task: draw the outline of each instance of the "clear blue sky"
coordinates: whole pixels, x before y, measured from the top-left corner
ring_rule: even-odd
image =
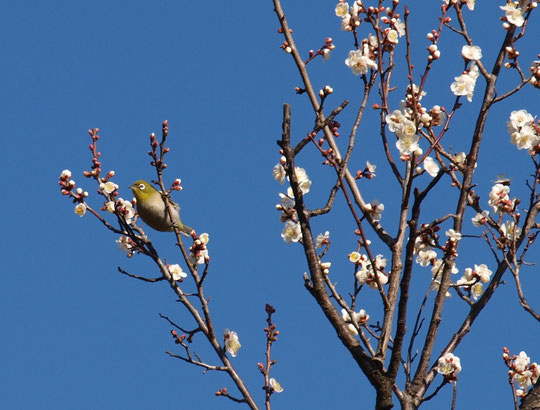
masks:
[[[278,48],[282,41],[270,0],[251,2],[185,2],[167,1],[15,2],[4,5],[0,18],[1,54],[4,195],[1,246],[3,258],[0,292],[2,325],[0,373],[0,407],[6,409],[234,409],[239,405],[213,396],[214,391],[233,384],[221,374],[208,374],[166,356],[163,351],[175,349],[168,324],[157,316],[161,312],[189,328],[192,324],[165,284],[144,284],[116,273],[117,265],[137,274],[155,274],[154,267],[142,257],[127,258],[116,248],[115,238],[88,215],[81,219],[73,213],[73,205],[59,194],[56,178],[65,167],[72,170],[75,180],[90,192],[90,202],[97,199],[94,187],[80,175],[90,166],[88,128],[100,127],[104,169],[114,169],[122,197],[132,198],[127,186],[136,179],[154,177],[146,156],[149,132],[159,132],[162,120],[169,119],[171,151],[167,179],[182,178],[184,190],[176,195],[186,223],[210,235],[211,272],[206,284],[217,328],[237,330],[243,347],[233,361],[262,405],[262,378],[255,365],[264,358],[264,306],[268,301],[278,309],[275,318],[281,334],[272,354],[279,362],[272,372],[286,390],[272,401],[276,409],[372,408],[374,392],[303,287],[302,275],[306,268],[300,245],[286,245],[280,238],[282,225],[274,208],[280,187],[270,175],[279,157],[275,141],[280,137],[282,102],[293,103],[293,136],[302,137],[313,122],[305,97],[294,96],[293,88],[300,83],[291,59]],[[514,354],[524,349],[533,360],[540,361],[539,328],[518,306],[513,283],[508,279],[455,353],[461,357],[463,370],[459,377],[458,408],[510,408],[511,397],[500,349],[507,345]],[[332,2],[282,2],[301,50],[317,49],[330,35],[338,46],[329,62],[315,61],[311,68],[318,88],[330,83],[335,89],[332,105],[351,98],[351,108],[357,107],[362,87],[343,62],[352,45],[350,36],[340,31]],[[523,108],[538,116],[538,90],[528,89],[492,112],[476,181],[485,204],[494,177],[501,172],[513,177],[512,194],[526,194],[524,183],[530,172],[530,159],[511,145],[504,126],[510,111]],[[367,197],[383,199],[388,210],[382,221],[391,222],[398,187],[384,178],[390,174],[381,157],[376,118],[371,110],[361,133],[353,160],[361,168],[367,159],[379,165],[378,178],[362,186]],[[351,219],[344,211],[314,221],[315,229],[331,231],[333,274],[345,291],[352,281],[346,256],[354,247]],[[449,85],[462,69],[461,39],[447,31],[441,47],[443,57],[434,70],[426,105],[451,105]],[[496,45],[503,37],[498,2],[479,0],[470,24],[471,35],[484,51],[484,63],[491,68]],[[412,3],[414,53],[425,56],[425,33],[435,27],[439,1]],[[316,153],[298,159],[314,181],[308,205],[320,206],[332,181]],[[465,102],[446,144],[465,151],[481,95],[477,94],[472,104]],[[448,302],[439,351],[465,312],[462,302],[456,298]],[[468,241],[459,270],[476,263],[494,264],[478,239]],[[169,234],[152,232],[152,239],[171,263],[180,261]],[[539,309],[537,267],[526,268],[529,301]],[[415,272],[417,307],[431,277],[427,269]],[[361,304],[375,321],[381,318],[380,307],[368,290]],[[450,392],[448,388],[425,409],[449,407]],[[199,337],[194,348],[210,363],[216,360]],[[521,48],[525,68],[540,49]],[[540,38],[537,16],[532,16],[529,39]],[[448,202],[443,189],[430,205],[434,210]],[[350,128],[351,109],[341,119],[345,136]],[[336,206],[345,209],[341,198]]]

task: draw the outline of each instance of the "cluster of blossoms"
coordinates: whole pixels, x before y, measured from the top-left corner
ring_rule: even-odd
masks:
[[[363,40],[360,50],[351,50],[346,58],[345,63],[352,71],[354,75],[362,75],[367,73],[369,69],[377,70],[377,63],[373,60],[375,60],[375,51],[374,47],[370,46],[369,41]]]
[[[451,353],[447,353],[438,359],[437,372],[445,377],[447,381],[455,380],[457,373],[461,372],[462,369],[459,357],[458,357]]]
[[[286,223],[281,235],[286,243],[297,242],[302,239],[302,235],[299,222],[294,208],[295,204],[293,189],[289,186],[287,190],[287,194],[280,193],[280,203],[276,204],[276,209],[281,211],[281,221]],[[304,169],[299,167],[295,167],[295,176],[300,190],[303,196],[309,192],[312,183]],[[274,179],[282,184],[287,179],[286,172],[283,165],[287,162],[283,156],[280,162],[273,167],[273,175]]]
[[[469,102],[472,102],[474,92],[477,79],[479,76],[479,70],[477,64],[474,62],[482,59],[482,51],[480,47],[471,45],[466,45],[462,47],[461,54],[465,61],[472,61],[469,69],[464,71],[459,77],[455,77],[455,81],[451,84],[450,88],[454,95],[459,96],[465,96]]]
[[[381,285],[385,285],[388,281],[388,276],[385,274],[384,269],[386,267],[387,261],[380,253],[375,257],[375,271],[368,256],[353,250],[348,256],[349,261],[355,264],[355,276],[360,285],[369,284],[367,285],[376,290],[377,286],[377,280]],[[376,279],[375,274],[376,270],[377,274],[377,279]]]
[[[421,105],[420,101],[426,94],[423,90],[421,93],[417,85],[409,86],[407,88],[406,98],[400,102],[400,110],[395,110],[391,113],[386,115],[385,120],[390,131],[394,133],[397,137],[396,146],[400,152],[400,158],[407,161],[413,155],[420,156],[423,152],[419,145],[420,136],[417,133],[416,121],[421,126],[426,127],[442,125],[445,115],[442,108],[437,105],[429,110]],[[415,120],[413,106],[416,105],[417,118]],[[432,164],[428,161],[428,167]]]
[[[489,194],[489,199],[488,204],[492,207],[493,211],[497,214],[511,213],[514,209],[516,205],[516,199],[512,199],[509,197],[510,187],[500,183],[496,183],[492,188]]]
[[[531,63],[530,70],[532,74],[532,76],[530,80],[530,83],[536,88],[540,88],[540,61],[536,60]]]
[[[335,13],[337,17],[341,18],[341,29],[345,31],[352,31],[362,23],[362,18],[359,14],[366,13],[374,13],[380,11],[373,7],[365,8],[361,0],[354,0],[351,7],[345,0],[340,0],[335,9]],[[398,43],[398,38],[405,35],[405,24],[400,20],[399,15],[394,14],[392,8],[388,7],[383,11],[387,14],[381,17],[381,21],[389,26],[381,32],[384,36],[384,42],[390,45]]]
[[[516,391],[516,395],[519,397],[524,397],[527,393],[527,389],[538,381],[540,374],[540,365],[534,362],[530,364],[530,359],[524,351],[521,351],[519,355],[510,356],[509,350],[505,347],[503,350],[503,358],[506,364],[509,368],[509,374],[519,387]]]
[[[202,233],[194,242],[192,246],[189,249],[190,253],[189,257],[189,261],[194,264],[203,264],[208,263],[210,259],[207,247],[206,246],[209,241],[209,233]]]
[[[416,262],[422,266],[425,267],[431,264],[434,264],[437,257],[437,254],[434,248],[436,245],[437,234],[436,233],[440,228],[436,226],[428,230],[427,229],[428,225],[422,225],[422,228],[425,232],[416,238],[415,243],[414,251],[417,255]]]
[[[477,65],[473,62],[468,70],[464,71],[459,77],[455,77],[455,81],[451,84],[450,88],[454,95],[459,96],[465,96],[469,102],[472,102],[476,81],[479,75],[479,71]]]
[[[240,349],[241,345],[239,341],[238,334],[234,331],[232,331],[228,329],[226,329],[224,333],[224,342],[226,351],[233,357],[236,357],[239,349]]]
[[[62,171],[59,180],[59,184],[61,187],[61,191],[62,195],[69,196],[73,197],[73,202],[77,204],[74,209],[75,214],[79,215],[81,217],[85,215],[87,208],[86,204],[84,203],[84,199],[89,195],[87,191],[83,191],[82,188],[78,188],[75,190],[76,185],[75,181],[71,179],[72,174],[71,171],[66,169]]]
[[[352,312],[352,317],[345,308],[341,310],[342,315],[342,319],[347,323],[350,333],[354,335],[358,335],[358,331],[357,328],[366,324],[369,320],[369,316],[366,311],[362,309],[358,312]]]
[[[135,215],[135,211],[133,202],[122,199],[124,198],[119,198],[115,201],[108,201],[104,207],[108,212],[113,213],[117,212],[123,216],[127,224],[131,224],[132,220]]]
[[[336,6],[335,11],[336,16],[342,19],[341,24],[341,29],[345,31],[352,31],[353,28],[357,27],[361,24],[362,20],[359,13],[366,11],[365,10],[361,0],[353,1],[352,7],[344,0],[340,0]]]
[[[535,118],[529,113],[525,109],[511,112],[509,121],[507,123],[507,130],[511,137],[511,142],[516,145],[518,149],[527,149],[532,156],[536,153],[537,147],[540,143],[540,126],[535,122]]]
[[[126,236],[121,236],[115,241],[118,245],[119,250],[125,253],[126,253],[128,258],[132,257],[134,252],[135,252],[136,245],[134,241],[130,238]]]
[[[488,283],[493,272],[484,264],[478,265],[474,264],[474,269],[470,268],[466,268],[463,276],[458,280],[456,284],[462,287],[470,290],[474,299],[477,300],[482,293],[483,289],[482,283]]]

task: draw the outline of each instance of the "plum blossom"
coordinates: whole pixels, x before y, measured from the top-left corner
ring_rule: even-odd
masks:
[[[336,5],[335,12],[336,16],[342,18],[349,14],[349,4],[346,2],[340,2]]]
[[[329,237],[329,231],[326,231],[324,235],[322,233],[318,234],[317,238],[316,239],[316,248],[321,248],[323,245],[328,243]]]
[[[417,263],[424,267],[428,266],[433,261],[437,258],[437,254],[433,248],[429,246],[424,247],[418,251],[418,254],[416,260]]]
[[[174,281],[183,281],[183,279],[187,277],[187,275],[178,264],[173,264],[175,265],[168,265],[169,272],[171,275]]]
[[[110,194],[117,190],[119,187],[119,186],[111,181],[108,181],[108,182],[100,184],[100,189],[106,194]]]
[[[524,22],[524,18],[523,16],[524,10],[515,2],[508,0],[506,6],[500,6],[501,10],[505,11],[505,15],[508,22],[518,27],[522,26]]]
[[[516,111],[511,112],[509,121],[507,123],[507,129],[511,137],[511,142],[516,145],[519,150],[524,149],[531,150],[532,148],[540,143],[540,137],[533,125],[534,125],[535,118],[525,110],[521,109]]]
[[[488,203],[492,208],[495,213],[500,214],[507,212],[511,212],[514,208],[515,200],[510,199],[509,195],[510,189],[508,185],[497,183],[492,188],[489,194],[489,199]]]
[[[478,77],[478,69],[474,63],[473,63],[468,71],[455,78],[455,80],[450,87],[452,92],[457,96],[465,96],[469,102],[472,102],[476,81]]]
[[[369,55],[369,50],[367,45],[364,45],[363,50],[350,50],[347,60],[346,58],[345,63],[351,69],[354,75],[359,75],[367,73],[369,69],[377,69],[377,64]]]
[[[392,19],[393,23],[394,26],[400,38],[406,34],[405,27],[406,29],[405,23],[401,21],[402,20],[398,18],[396,19]]]
[[[406,134],[400,137],[396,143],[396,146],[400,152],[401,155],[410,155],[416,152],[419,147],[418,143],[420,138],[417,134],[411,135]]]
[[[310,189],[312,182],[309,178],[305,170],[305,169],[299,167],[295,167],[295,174],[297,181],[299,187],[303,195],[307,194],[310,190]],[[288,196],[292,198],[294,197],[293,191],[291,187],[289,187],[287,191]]]
[[[343,308],[341,311],[342,315],[342,319],[348,324],[348,328],[351,334],[358,335],[358,331],[356,327],[357,326],[365,325],[369,321],[369,316],[366,311],[362,309],[358,312],[352,312],[352,319],[347,310]]]
[[[374,221],[379,221],[382,217],[382,213],[384,210],[384,204],[380,203],[378,200],[374,200],[370,203],[366,205],[366,213],[369,213]]]
[[[269,384],[271,388],[272,388],[274,392],[279,393],[283,392],[284,389],[278,381],[274,378],[270,378],[269,380]]]
[[[129,253],[131,252],[133,248],[133,244],[130,238],[129,238],[125,236],[121,236],[115,241],[118,245],[119,250],[125,253]]]
[[[475,61],[480,60],[482,57],[482,51],[480,47],[478,46],[468,45],[464,45],[461,52],[463,59]]]
[[[431,177],[435,177],[438,173],[439,171],[439,167],[437,163],[429,156],[424,159],[423,164],[425,170]]]
[[[371,262],[367,256],[368,255],[361,255],[357,263],[358,271],[354,274],[360,285],[368,284],[373,289],[377,288],[377,283]],[[384,273],[384,269],[388,261],[380,254],[378,254],[375,259],[375,263],[377,272],[377,276],[380,283],[382,286],[388,282],[388,277]],[[349,256],[349,260],[351,260],[351,253]]]
[[[446,353],[445,355],[438,359],[438,363],[437,370],[438,373],[444,376],[450,376],[454,375],[458,373],[462,370],[459,357],[458,357],[451,353]]]
[[[513,371],[514,375],[514,379],[518,385],[521,389],[526,390],[531,386],[536,383],[539,377],[540,373],[540,366],[536,363],[530,364],[530,357],[527,356],[526,352],[521,351],[518,356],[514,356],[513,361],[511,367]]]
[[[87,208],[85,204],[84,203],[80,203],[76,205],[73,212],[81,217],[85,215]]]
[[[302,239],[302,235],[300,225],[300,223],[289,220],[285,224],[285,226],[282,231],[281,236],[285,242],[289,243],[293,242],[297,242]]]
[[[362,261],[362,255],[358,252],[354,251],[350,253],[349,252],[348,257],[349,261],[356,264],[356,263],[360,263],[361,259]]]
[[[237,334],[235,331],[231,331],[227,328],[224,333],[225,344],[225,348],[229,354],[233,357],[236,357],[239,349],[240,349],[241,345]]]
[[[517,226],[516,226],[514,221],[506,221],[501,227],[501,232],[504,237],[510,241],[517,240],[521,234],[521,228]]]
[[[451,241],[456,241],[456,242],[462,239],[462,235],[460,232],[456,232],[454,229],[450,229],[445,232],[446,237],[447,235]]]
[[[472,218],[472,222],[475,227],[479,227],[485,224],[486,224],[487,221],[489,217],[489,211],[485,210],[480,213],[478,213]]]
[[[279,163],[275,165],[273,169],[273,178],[281,184],[284,182],[286,174],[285,170],[282,164]]]
[[[476,300],[479,298],[483,291],[483,286],[481,282],[476,282],[478,283],[473,284],[471,288],[471,292],[474,300]]]

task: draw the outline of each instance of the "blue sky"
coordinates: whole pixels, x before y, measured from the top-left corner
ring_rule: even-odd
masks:
[[[104,170],[114,169],[122,197],[132,198],[127,186],[135,180],[154,178],[147,154],[149,133],[159,132],[163,119],[170,122],[168,181],[182,178],[184,190],[173,197],[181,204],[183,220],[199,232],[209,232],[212,268],[206,285],[217,329],[231,328],[239,333],[242,347],[234,362],[259,401],[263,404],[262,378],[255,365],[264,358],[265,302],[276,306],[275,320],[281,333],[272,353],[279,363],[272,372],[286,390],[272,401],[276,409],[372,407],[374,393],[303,286],[302,275],[306,268],[300,245],[286,245],[280,238],[282,226],[274,207],[283,188],[270,177],[279,156],[275,141],[280,137],[282,102],[292,103],[294,138],[302,138],[314,122],[306,99],[292,91],[300,80],[290,58],[283,53],[271,2],[162,2],[97,1],[89,3],[66,1],[10,3],[0,16],[2,98],[4,194],[4,221],[0,244],[4,254],[0,290],[3,332],[1,340],[0,407],[7,409],[146,409],[150,408],[231,409],[239,406],[212,394],[233,384],[221,374],[206,373],[166,356],[163,351],[174,349],[169,325],[157,316],[159,312],[190,328],[192,324],[165,284],[146,284],[118,274],[117,265],[137,274],[155,274],[152,264],[139,255],[129,260],[116,248],[116,238],[89,216],[75,216],[72,204],[58,193],[57,177],[66,167],[97,202],[96,188],[81,176],[90,165],[88,128],[100,127]],[[524,349],[533,360],[540,361],[539,326],[520,309],[510,277],[455,353],[461,357],[463,370],[459,377],[458,407],[508,408],[512,399],[500,350],[507,345],[514,354]],[[336,106],[347,97],[352,104],[340,119],[343,136],[348,134],[354,109],[360,101],[361,83],[343,63],[352,45],[350,36],[340,31],[332,2],[282,2],[301,50],[317,49],[331,35],[337,47],[329,61],[309,64],[317,88],[330,84],[336,90],[329,103]],[[526,152],[519,152],[510,144],[505,125],[510,111],[523,108],[538,116],[538,90],[526,86],[524,92],[495,108],[489,120],[476,180],[485,208],[492,180],[500,173],[513,177],[512,193],[526,196],[525,181],[532,169]],[[352,161],[360,168],[369,160],[379,165],[376,179],[360,185],[367,198],[380,198],[388,208],[383,220],[391,226],[398,192],[382,159],[376,116],[370,109]],[[333,274],[344,289],[352,282],[346,255],[354,248],[353,228],[341,197],[334,212],[313,222],[316,231],[331,231]],[[463,68],[459,53],[463,40],[447,31],[441,41],[442,57],[427,88],[426,105],[451,105],[450,84]],[[491,67],[497,44],[504,37],[497,3],[483,0],[474,13],[466,12],[472,37],[483,49],[485,66]],[[307,205],[317,207],[324,201],[333,179],[313,149],[298,160],[314,181]],[[411,1],[414,55],[425,56],[425,33],[435,27],[439,1],[419,7]],[[465,101],[446,143],[458,150],[467,149],[481,93],[470,104]],[[438,352],[454,331],[466,309],[456,297],[447,306]],[[480,240],[470,240],[463,248],[460,270],[475,263],[494,263]],[[533,15],[521,53],[524,67],[539,53],[530,39],[540,38],[537,16]],[[169,262],[181,261],[173,246],[172,234],[148,232]],[[416,270],[412,307],[418,306],[431,277],[428,270]],[[534,265],[524,272],[530,302],[537,307],[538,276]],[[382,318],[377,299],[367,290],[361,304],[375,321]],[[429,203],[426,216],[449,204],[446,186]],[[426,410],[449,405],[450,389],[443,389],[441,397],[425,405]],[[216,360],[200,337],[194,347],[209,363]],[[503,72],[502,90],[516,82],[515,74]],[[404,65],[396,69],[396,83],[403,85]],[[403,94],[396,92],[396,109]]]

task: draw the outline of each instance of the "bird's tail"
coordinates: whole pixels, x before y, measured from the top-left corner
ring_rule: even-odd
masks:
[[[194,231],[194,229],[186,225],[182,224],[181,223],[180,229],[181,233],[187,236],[191,236],[192,231]]]

